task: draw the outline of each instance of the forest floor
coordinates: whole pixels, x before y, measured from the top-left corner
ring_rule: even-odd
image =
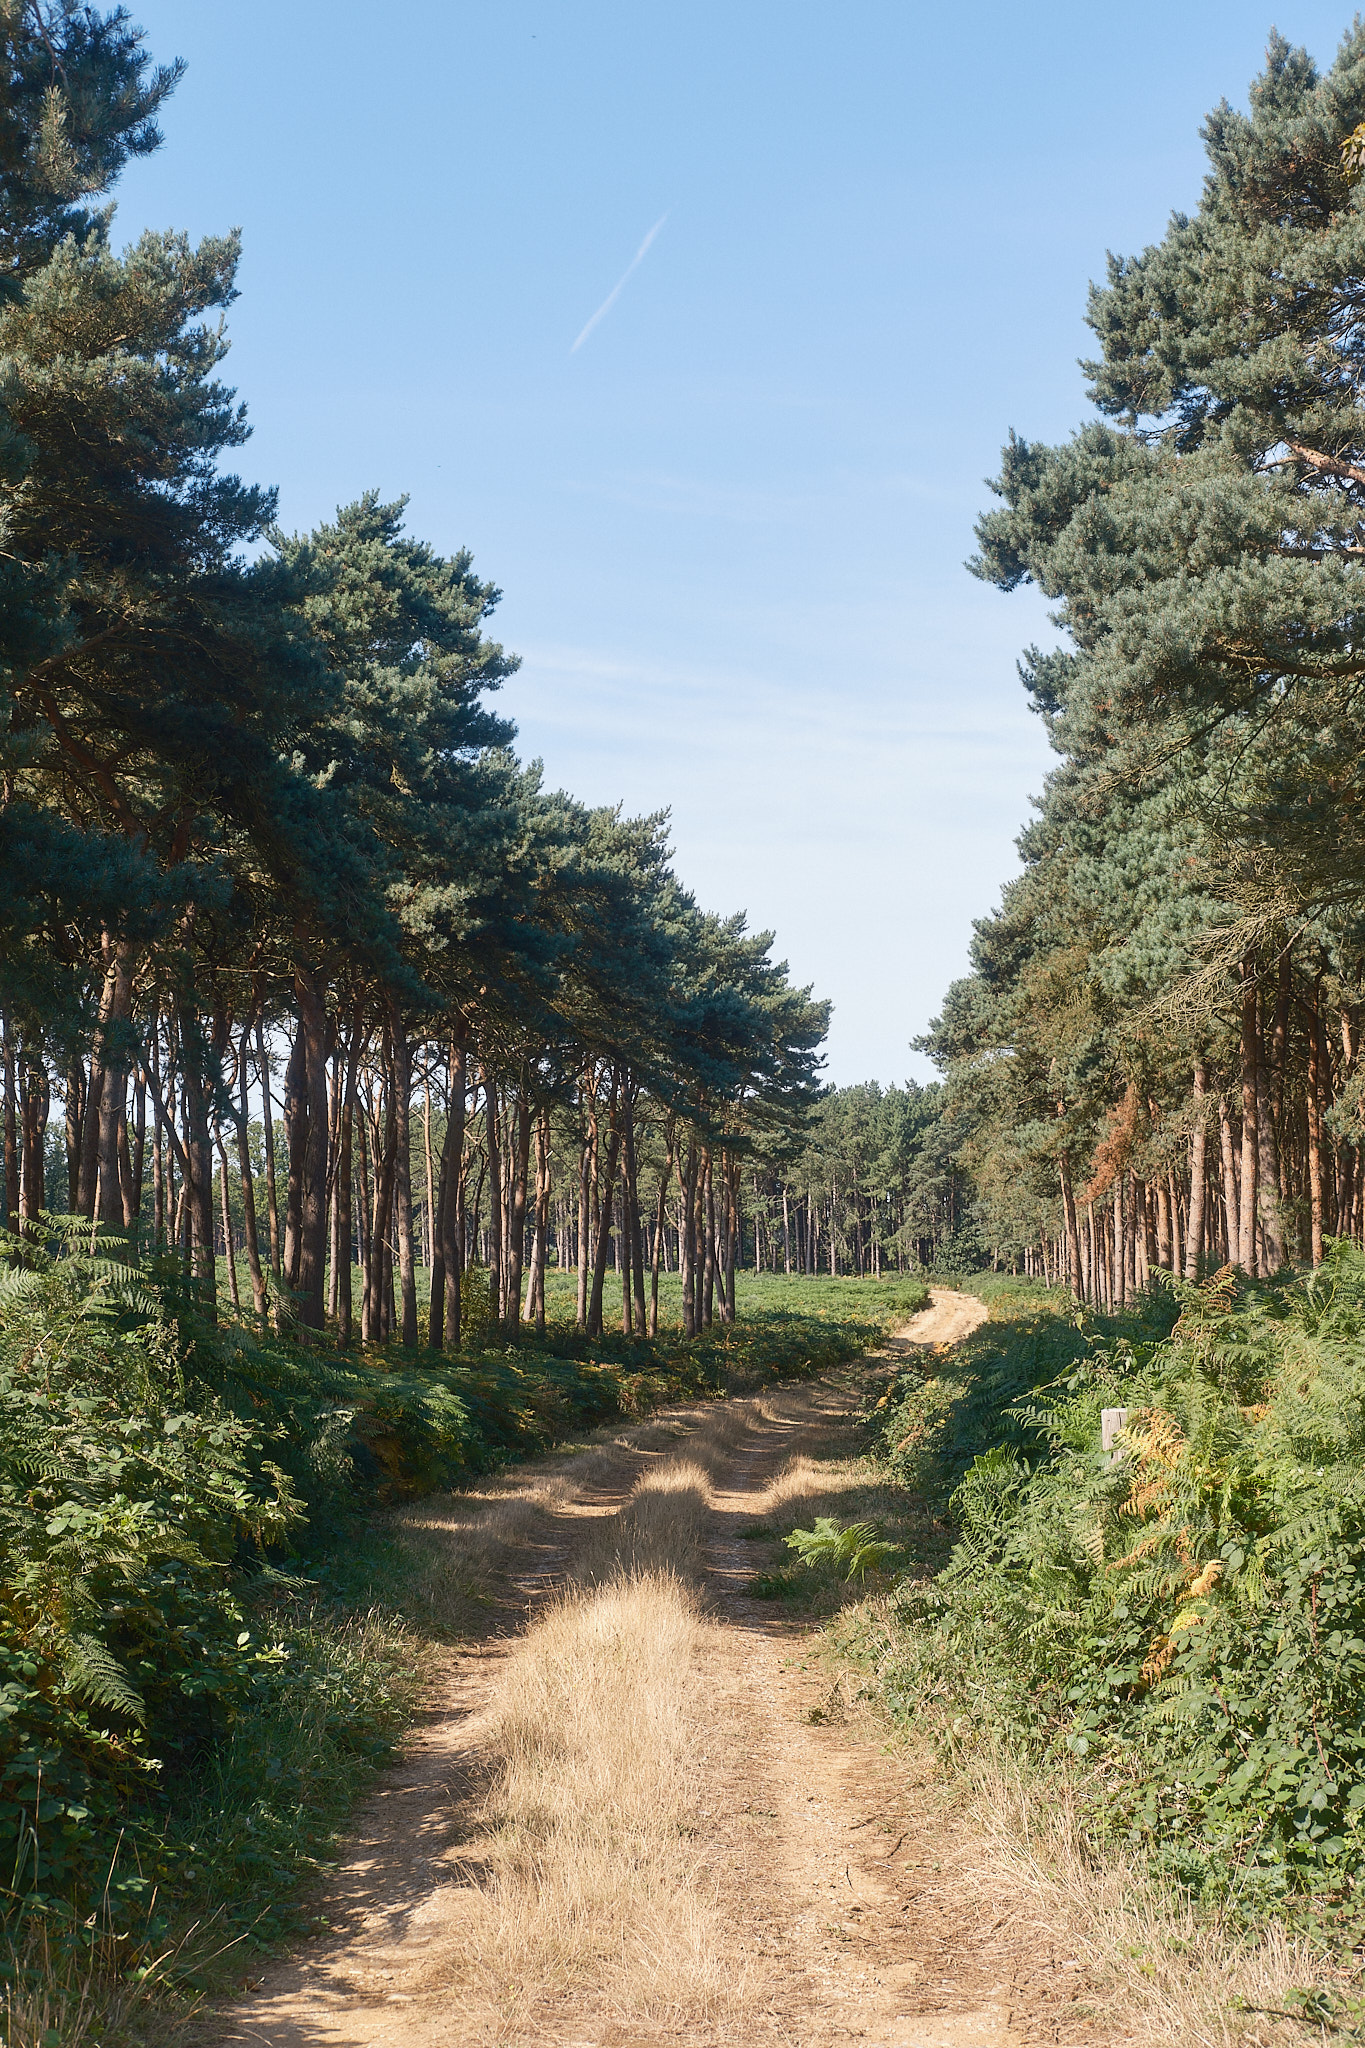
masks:
[[[821,1654],[818,1620],[755,1594],[755,1542],[852,1499],[857,1421],[875,1373],[891,1374],[910,1347],[957,1342],[986,1316],[978,1300],[936,1289],[932,1303],[876,1356],[814,1383],[670,1411],[514,1473],[480,1493],[423,1503],[406,1520],[429,1570],[458,1578],[484,1620],[480,1634],[445,1656],[403,1758],[363,1807],[344,1855],[317,1902],[324,1932],[272,1966],[203,2035],[221,2048],[477,2048],[496,2043],[602,2048],[773,2042],[803,2048],[858,2041],[898,2048],[1023,2048],[1030,2043],[1105,2043],[1120,2038],[1087,1988],[1088,1968],[930,1761],[857,1701],[858,1679]]]

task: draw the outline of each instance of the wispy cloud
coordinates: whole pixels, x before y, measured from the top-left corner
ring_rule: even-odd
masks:
[[[613,306],[630,278],[642,261],[668,218],[666,213],[649,230],[624,273],[607,297],[586,323],[572,345],[570,353],[576,352],[583,344]]]

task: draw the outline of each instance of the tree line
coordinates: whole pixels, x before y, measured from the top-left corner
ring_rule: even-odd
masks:
[[[633,818],[546,789],[490,701],[517,663],[487,632],[499,595],[464,552],[445,556],[404,529],[404,504],[369,491],[305,536],[279,527],[275,495],[223,467],[249,434],[244,408],[219,377],[239,254],[237,239],[149,232],[118,254],[103,199],[128,160],[158,147],[157,115],[181,69],[153,66],[124,9],[100,13],[69,0],[24,0],[0,11],[0,677],[0,862],[5,1223],[32,1232],[57,1188],[68,1212],[182,1261],[210,1310],[218,1297],[217,1246],[243,1245],[252,1309],[351,1341],[458,1344],[472,1248],[483,1250],[490,1312],[503,1327],[541,1320],[552,1217],[572,1217],[581,1326],[600,1332],[612,1255],[631,1273],[630,1317],[646,1327],[645,1266],[662,1255],[661,1205],[675,1203],[686,1330],[732,1314],[745,1162],[800,1126],[814,1099],[828,1007],[792,984],[767,935],[703,912],[672,871],[664,816]],[[429,1183],[424,1245],[413,1227],[416,1119]],[[642,1205],[640,1155],[660,1151],[652,1216]]]
[[[941,1084],[890,1086],[869,1082],[830,1089],[815,1106],[798,1141],[754,1164],[750,1187],[757,1235],[775,1270],[791,1274],[864,1277],[980,1262],[970,1183],[958,1157],[963,1131]]]
[[[953,986],[925,1042],[944,1070],[987,1238],[1089,1298],[1122,1305],[1159,1269],[1189,1277],[1228,1264],[1266,1275],[1292,1260],[1319,1264],[1327,1238],[1365,1239],[1365,1072],[1365,874],[1360,857],[1365,666],[1365,340],[1360,281],[1365,272],[1365,26],[1354,23],[1328,72],[1275,35],[1245,114],[1222,103],[1203,129],[1210,164],[1198,207],[1136,258],[1113,258],[1088,307],[1098,353],[1086,366],[1096,415],[1060,447],[1009,437],[974,569],[1004,592],[1031,581],[1055,602],[1061,646],[1026,652],[1020,675],[1060,760],[1020,844],[1023,870],[976,932],[971,973]]]
[[[460,1107],[440,1048],[430,1044],[411,1066],[405,1200],[389,1210],[380,1268],[373,1233],[375,1166],[385,1156],[382,1075],[362,1062],[356,1077],[348,1198],[331,1177],[324,1313],[341,1332],[400,1329],[405,1266],[410,1261],[420,1338],[430,1340],[431,1281],[438,1276],[445,1319],[446,1261],[440,1241],[443,1163],[460,1150],[454,1214],[465,1316],[545,1328],[548,1278],[563,1310],[567,1285],[586,1328],[599,1240],[605,1247],[601,1311],[627,1334],[658,1335],[661,1275],[686,1279],[692,1255],[688,1224],[699,1171],[705,1216],[696,1252],[694,1322],[698,1328],[731,1318],[737,1269],[788,1276],[869,1277],[978,1262],[970,1186],[955,1157],[956,1129],[942,1112],[940,1086],[882,1089],[874,1083],[829,1090],[804,1112],[799,1128],[759,1134],[720,1163],[728,1198],[716,1209],[716,1162],[679,1160],[679,1120],[664,1101],[642,1091],[629,1109],[630,1133],[609,1190],[589,1159],[588,1202],[581,1204],[585,1102],[577,1089],[561,1090],[539,1112],[527,1147],[532,1183],[521,1220],[501,1197],[506,1100],[466,1067]],[[237,1124],[216,1130],[215,1255],[233,1308],[267,1315],[284,1294],[283,1223],[290,1150],[280,1114],[278,1066],[259,1021],[247,1044],[248,1093]],[[161,1249],[183,1243],[185,1186],[148,1116],[148,1092],[134,1079],[120,1170],[132,1188],[128,1206]],[[73,1164],[62,1132],[47,1133],[46,1206],[65,1209]],[[350,1275],[342,1254],[346,1206],[352,1216]],[[364,1324],[365,1284],[372,1272],[379,1293]],[[331,1115],[339,1112],[340,1076],[332,1064]],[[41,1214],[40,1196],[23,1213]]]

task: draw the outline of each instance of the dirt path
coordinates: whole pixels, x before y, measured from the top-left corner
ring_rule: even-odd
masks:
[[[893,2048],[1007,2048],[1102,2039],[1078,2007],[1076,1966],[1036,1923],[1036,1908],[983,1873],[980,1846],[934,1784],[846,1697],[851,1687],[815,1655],[814,1626],[752,1596],[755,1520],[819,1502],[831,1452],[850,1445],[856,1386],[825,1382],[717,1407],[690,1409],[553,1467],[515,1576],[521,1605],[483,1645],[455,1657],[402,1761],[362,1812],[350,1850],[321,1903],[331,1930],[270,1971],[223,2023],[219,2042],[290,2048],[466,2048],[504,2042],[591,2048],[766,2043],[815,2048],[856,2040]],[[606,1790],[657,1755],[658,1792],[631,1806],[608,1847],[614,1890],[579,1818],[536,1820],[535,1801],[559,1798],[597,1736],[575,1734],[574,1704],[600,1685],[619,1750],[609,1762]],[[898,1336],[905,1347],[956,1341],[985,1313],[970,1297],[936,1291],[933,1304]],[[495,1793],[508,1759],[542,1786],[509,1834],[509,1794]],[[693,1631],[661,1698],[648,1657],[669,1629]],[[590,1562],[621,1531],[615,1579]],[[606,1613],[626,1573],[629,1611]],[[539,1698],[547,1725],[526,1733]]]
[[[977,1297],[945,1289],[930,1289],[931,1305],[911,1319],[890,1341],[891,1348],[915,1348],[960,1342],[987,1320],[988,1310]]]

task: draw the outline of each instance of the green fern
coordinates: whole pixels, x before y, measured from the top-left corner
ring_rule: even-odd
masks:
[[[902,1590],[896,1696],[980,1713],[983,1690],[1021,1746],[1086,1757],[1099,1815],[1174,1871],[1237,1894],[1265,1883],[1345,1900],[1365,1873],[1365,1747],[1359,1708],[1365,1693],[1365,1256],[1345,1242],[1332,1245],[1319,1273],[1298,1283],[1253,1284],[1235,1275],[1170,1291],[1180,1315],[1174,1329],[1152,1331],[1148,1303],[1126,1324],[1090,1316],[984,1333],[967,1365],[978,1376],[937,1423],[915,1475],[960,1467],[952,1502],[958,1540],[934,1591]],[[1115,1405],[1129,1408],[1122,1460],[1101,1455],[1100,1412]],[[892,1447],[906,1435],[904,1410],[886,1425]],[[974,1432],[973,1458],[955,1447]]]
[[[81,1633],[70,1636],[64,1646],[63,1677],[68,1688],[90,1704],[122,1715],[140,1727],[147,1719],[146,1703],[117,1659],[92,1635]]]
[[[881,1570],[891,1558],[901,1553],[901,1546],[879,1539],[876,1525],[869,1522],[856,1522],[840,1528],[835,1518],[817,1518],[811,1530],[794,1530],[784,1539],[787,1547],[795,1551],[803,1564],[812,1568],[827,1564],[841,1570],[847,1580],[864,1576],[870,1570]]]

